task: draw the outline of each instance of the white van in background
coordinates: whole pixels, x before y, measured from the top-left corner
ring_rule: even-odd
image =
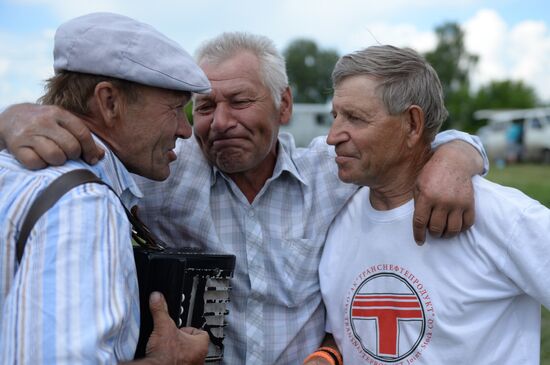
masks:
[[[519,124],[522,128],[521,145],[521,155],[520,160],[525,161],[533,161],[542,162],[550,164],[550,108],[534,108],[532,109],[500,110],[480,110],[474,113],[474,118],[480,120],[488,120],[487,125],[479,129],[477,133],[482,141],[490,159],[495,160],[506,160],[507,154],[507,140],[506,136],[509,128],[513,123]]]
[[[327,135],[332,123],[331,104],[313,104],[295,103],[293,106],[293,112],[290,122],[286,125],[281,126],[280,132],[288,132],[292,134],[298,147],[304,147],[308,145],[314,137],[323,135]]]

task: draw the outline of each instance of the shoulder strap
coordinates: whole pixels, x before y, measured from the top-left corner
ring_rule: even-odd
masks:
[[[106,186],[118,196],[111,186],[106,183],[89,170],[85,169],[77,169],[68,172],[55,179],[37,198],[32,204],[22,225],[19,237],[16,243],[16,249],[17,261],[20,262],[22,257],[27,239],[33,227],[40,217],[48,210],[66,193],[77,186],[88,183],[98,183]],[[135,242],[141,246],[153,250],[160,251],[164,250],[165,244],[153,234],[145,224],[144,224],[126,208],[121,201],[122,208],[123,207],[132,227],[132,236]]]
[[[85,169],[77,169],[66,173],[55,179],[38,197],[33,203],[23,223],[16,245],[16,253],[18,262],[20,262],[22,257],[27,239],[36,221],[48,210],[66,193],[74,187],[87,183],[97,183],[107,185],[93,173],[89,170]]]

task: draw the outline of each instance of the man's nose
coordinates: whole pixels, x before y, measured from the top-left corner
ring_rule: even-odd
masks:
[[[178,116],[178,121],[177,119],[178,127],[176,131],[176,137],[186,139],[192,136],[192,128],[187,117],[186,111],[182,110],[181,115]]]
[[[213,115],[213,119],[211,125],[211,129],[217,132],[224,132],[233,127],[237,124],[236,119],[232,116],[230,107],[223,103],[219,103],[216,107]]]
[[[346,134],[343,129],[342,127],[342,123],[339,117],[337,117],[339,116],[335,117],[328,134],[327,139],[327,144],[332,145],[336,145],[339,143],[343,142],[346,138]]]

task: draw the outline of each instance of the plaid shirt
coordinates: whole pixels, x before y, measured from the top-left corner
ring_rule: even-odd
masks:
[[[235,254],[237,258],[235,275],[232,284],[230,311],[225,341],[225,364],[297,364],[318,347],[324,336],[325,315],[319,286],[318,267],[329,224],[347,200],[357,190],[356,186],[339,182],[334,150],[326,144],[323,137],[317,138],[307,149],[296,148],[289,134],[282,133],[279,138],[278,156],[273,175],[250,204],[232,180],[208,163],[194,138],[178,141],[178,160],[172,165],[170,178],[162,183],[152,183],[142,179],[138,181],[144,195],[140,216],[161,239],[174,246],[191,246],[202,247],[209,251]],[[478,141],[466,135],[460,137],[474,144]]]

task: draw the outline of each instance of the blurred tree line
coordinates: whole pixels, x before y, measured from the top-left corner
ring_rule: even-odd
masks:
[[[289,80],[293,93],[294,101],[300,103],[325,103],[331,99],[332,89],[331,74],[335,64],[339,57],[338,53],[334,50],[328,49],[327,50],[319,49],[315,42],[307,39],[297,39],[290,43],[283,53],[287,63],[287,69]]]
[[[482,85],[478,90],[472,92],[470,80],[471,74],[478,62],[478,56],[468,53],[464,45],[464,34],[459,25],[455,23],[449,22],[435,28],[437,43],[435,48],[423,55],[437,72],[441,80],[445,94],[445,102],[450,116],[443,125],[443,129],[453,128],[473,132],[483,125],[480,121],[474,121],[473,114],[476,110],[485,109],[499,109],[529,108],[536,107],[539,103],[535,90],[521,81],[505,80],[493,81],[486,85]],[[286,59],[288,74],[294,97],[295,102],[304,103],[329,103],[332,94],[331,83],[331,72],[339,56],[336,50],[319,48],[314,41],[306,39],[297,39],[290,43],[283,53]]]

